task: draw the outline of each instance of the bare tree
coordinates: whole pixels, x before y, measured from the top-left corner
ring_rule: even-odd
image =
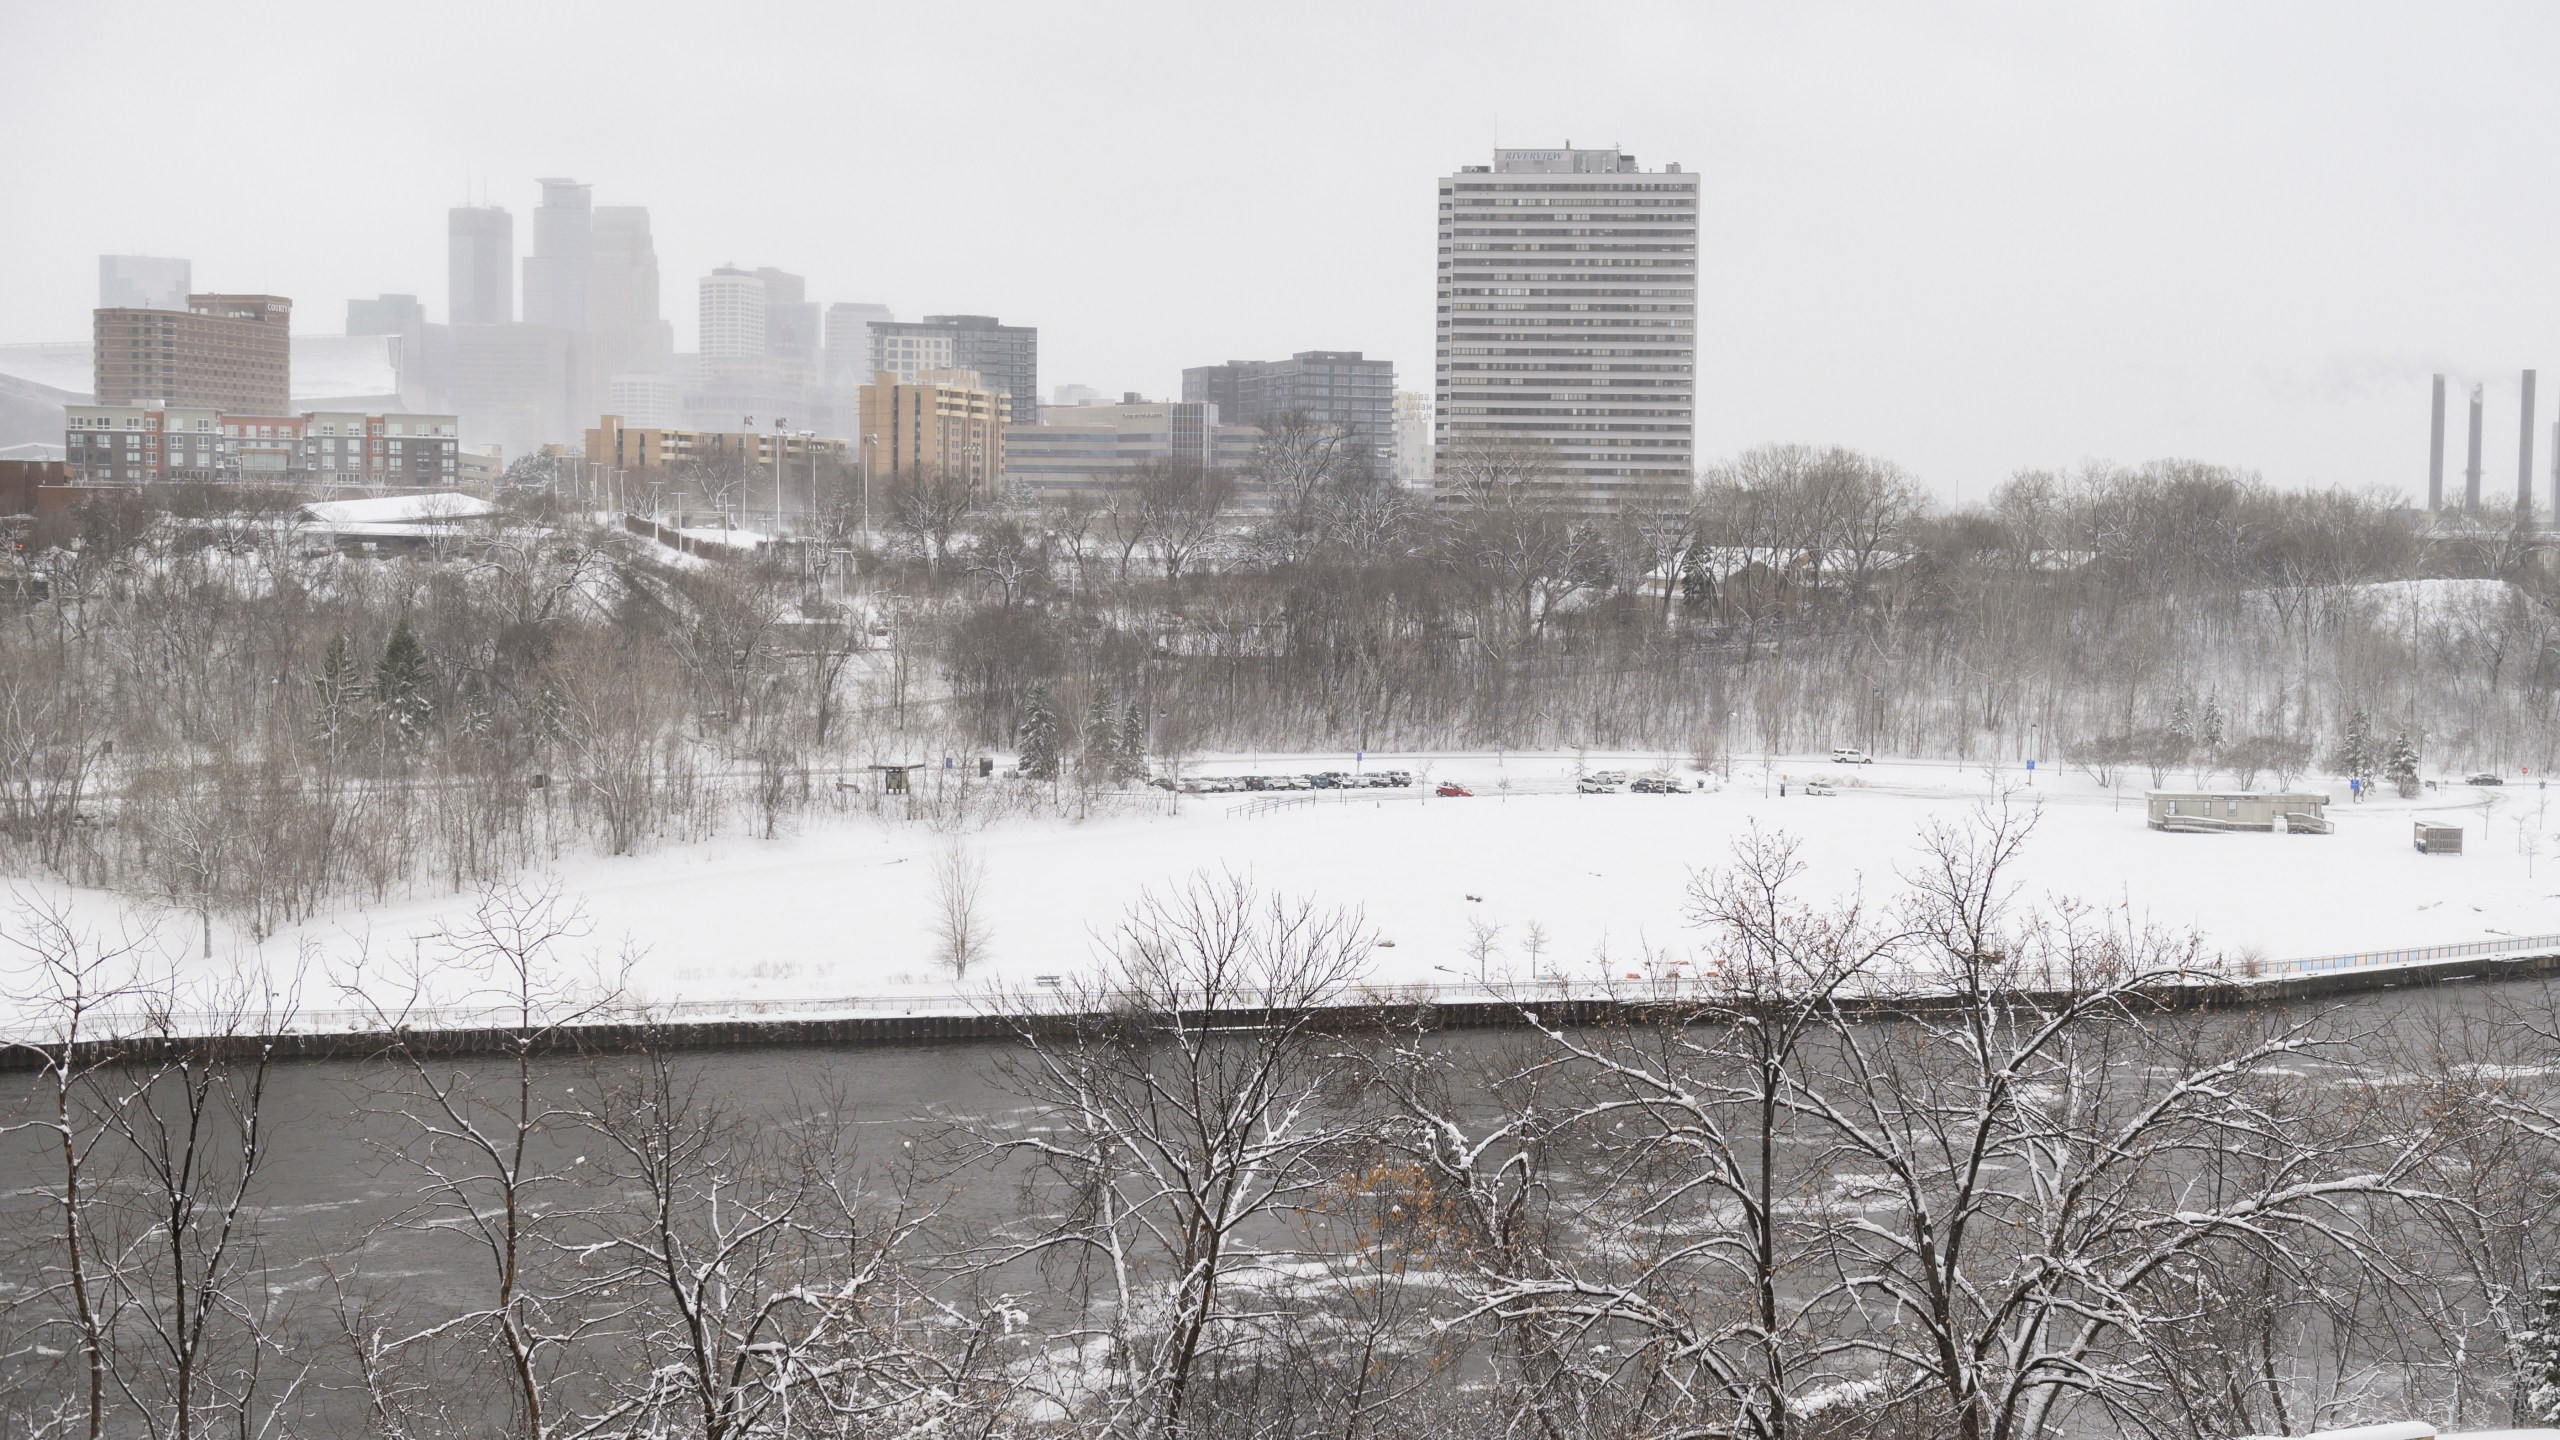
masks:
[[[955,979],[965,979],[971,965],[984,958],[991,939],[991,925],[986,912],[987,865],[982,852],[969,846],[964,837],[956,833],[936,856],[934,864],[933,931],[939,944],[939,962],[949,969]]]
[[[1275,1265],[1269,1226],[1327,1188],[1337,1152],[1360,1134],[1324,1010],[1360,972],[1371,941],[1357,917],[1262,895],[1238,876],[1202,876],[1177,893],[1146,895],[1107,942],[1102,968],[1061,997],[1067,1012],[1088,1017],[1055,1034],[1047,1024],[1025,1024],[1021,1050],[998,1067],[1006,1087],[1049,1113],[1040,1132],[988,1127],[970,1132],[987,1159],[1025,1164],[1027,1237],[992,1247],[985,1265],[1041,1260],[1067,1279],[1084,1312],[1059,1337],[1054,1371],[1043,1380],[1052,1401],[1103,1433],[1140,1438],[1218,1432],[1201,1396],[1224,1360],[1247,1356],[1275,1319],[1252,1280]]]
[[[984,1424],[1003,1408],[977,1317],[928,1302],[900,1252],[933,1216],[913,1203],[912,1190],[867,1196],[852,1170],[842,1100],[804,1114],[769,1141],[704,1097],[663,1046],[650,1046],[628,1079],[601,1078],[583,1116],[605,1151],[592,1179],[616,1198],[586,1212],[576,1248],[627,1308],[628,1348],[638,1363],[577,1427],[582,1433],[691,1434],[710,1440],[804,1433],[926,1433],[957,1424]]]
[[[20,896],[0,937],[26,963],[6,997],[51,1031],[50,1035],[12,1040],[9,1048],[34,1052],[40,1078],[41,1118],[0,1127],[0,1134],[29,1126],[51,1131],[59,1167],[45,1187],[58,1213],[57,1250],[32,1260],[25,1272],[43,1278],[21,1290],[8,1307],[23,1314],[42,1302],[52,1313],[35,1316],[30,1330],[39,1337],[57,1328],[67,1333],[82,1376],[67,1432],[97,1440],[106,1433],[113,1339],[121,1297],[112,1256],[102,1255],[93,1228],[103,1165],[95,1154],[109,1133],[86,1098],[113,1084],[112,1072],[123,1063],[110,1041],[134,1020],[133,1003],[146,998],[140,966],[150,947],[149,935],[107,940],[77,924],[66,901]],[[12,1369],[33,1357],[9,1356]]]
[[[410,957],[362,955],[338,983],[383,1031],[401,1039],[390,1052],[406,1082],[380,1097],[380,1108],[397,1126],[384,1157],[416,1177],[418,1200],[386,1223],[397,1231],[461,1242],[477,1302],[450,1317],[403,1332],[371,1316],[349,1335],[385,1409],[392,1398],[378,1378],[412,1351],[451,1363],[439,1350],[449,1336],[466,1337],[496,1354],[507,1407],[526,1440],[568,1432],[566,1406],[554,1397],[563,1371],[597,1319],[580,1301],[598,1282],[546,1275],[544,1264],[573,1203],[580,1160],[564,1155],[542,1132],[578,1125],[584,1112],[574,1097],[552,1094],[541,1055],[559,1035],[619,1003],[622,967],[580,971],[559,951],[589,933],[586,917],[553,886],[491,885],[480,891],[468,918],[439,932],[432,963],[422,947]],[[506,1039],[495,1084],[475,1066],[444,1062],[405,1043],[411,1024],[451,1024],[462,1015],[498,1030]]]

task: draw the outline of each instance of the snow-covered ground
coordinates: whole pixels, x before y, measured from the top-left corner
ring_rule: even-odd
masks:
[[[2051,895],[2128,908],[2138,921],[2199,930],[2217,952],[2274,959],[2560,933],[2560,844],[2521,854],[2517,822],[2546,837],[2560,819],[2529,780],[2490,790],[2450,786],[2419,801],[2384,800],[2331,806],[2338,833],[2327,836],[2165,834],[2148,829],[2137,776],[2110,795],[2087,777],[1953,764],[1888,761],[1854,769],[1807,757],[1739,764],[1724,789],[1679,795],[1574,793],[1575,768],[1656,769],[1663,755],[1486,755],[1369,755],[1365,766],[1415,771],[1413,790],[1309,792],[1276,809],[1261,794],[1182,796],[1176,813],[1153,791],[1143,812],[1086,820],[1003,821],[966,836],[985,861],[989,956],[961,988],[936,963],[930,916],[935,859],[950,839],[921,825],[844,816],[773,842],[737,838],[623,859],[578,858],[553,877],[593,923],[582,949],[637,952],[633,998],[652,1004],[894,1000],[1031,980],[1092,964],[1093,941],[1141,890],[1219,866],[1246,873],[1263,886],[1361,910],[1383,939],[1371,978],[1380,983],[1472,984],[1471,921],[1501,926],[1488,978],[1622,979],[1645,949],[1676,954],[1692,943],[1681,912],[1691,873],[1724,862],[1735,837],[1753,824],[1799,836],[1811,886],[1890,899],[1931,821],[1959,822],[2000,789],[2042,813],[2018,872],[2025,898]],[[332,915],[256,946],[218,934],[219,969],[303,970],[305,1005],[332,1005],[328,975],[366,937],[377,954],[397,954],[469,908],[465,898],[446,896]],[[1352,770],[1351,755],[1193,760],[1190,775]],[[2465,826],[2468,854],[2452,857],[2414,854],[2409,825],[2420,814]],[[194,918],[164,920],[172,944],[192,948]],[[1429,785],[1446,778],[1473,788],[1473,798],[1432,798]],[[1836,796],[1805,796],[1806,779],[1834,782]],[[114,902],[87,896],[88,914],[104,922]],[[1545,937],[1534,970],[1527,942],[1532,925]]]

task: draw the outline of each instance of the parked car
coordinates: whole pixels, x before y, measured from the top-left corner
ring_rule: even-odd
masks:
[[[2465,783],[2475,786],[2503,786],[2503,778],[2495,773],[2482,772],[2470,775]]]
[[[1811,796],[1835,796],[1839,791],[1829,782],[1818,780],[1809,780],[1802,787],[1805,794]]]
[[[1835,747],[1832,753],[1833,763],[1857,765],[1872,765],[1873,759],[1862,750],[1852,747]]]
[[[1435,795],[1444,798],[1460,798],[1469,797],[1473,794],[1468,788],[1453,781],[1443,781],[1435,789]]]
[[[1633,793],[1666,794],[1683,793],[1684,787],[1677,778],[1663,776],[1642,776],[1631,782],[1628,789]]]
[[[1381,778],[1386,785],[1398,788],[1409,788],[1413,783],[1413,778],[1410,772],[1399,770],[1381,771]]]
[[[1577,784],[1577,792],[1587,794],[1604,794],[1617,793],[1619,786],[1603,776],[1595,774],[1583,777]]]

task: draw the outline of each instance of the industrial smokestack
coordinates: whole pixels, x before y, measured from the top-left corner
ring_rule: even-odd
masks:
[[[2482,507],[2483,385],[2475,384],[2472,388],[2470,400],[2466,473],[2466,512],[2477,515]]]
[[[2533,509],[2533,458],[2536,372],[2531,369],[2522,371],[2519,475],[2516,508],[2516,517],[2520,523],[2529,519]]]
[[[2427,508],[2431,512],[2443,509],[2444,451],[2446,412],[2445,375],[2438,373],[2432,379],[2432,411]]]

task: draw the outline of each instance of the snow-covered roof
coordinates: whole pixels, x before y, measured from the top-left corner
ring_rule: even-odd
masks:
[[[456,492],[437,492],[421,494],[306,503],[300,511],[311,520],[330,525],[396,524],[426,522],[450,522],[481,518],[496,514],[498,507],[491,501]]]

